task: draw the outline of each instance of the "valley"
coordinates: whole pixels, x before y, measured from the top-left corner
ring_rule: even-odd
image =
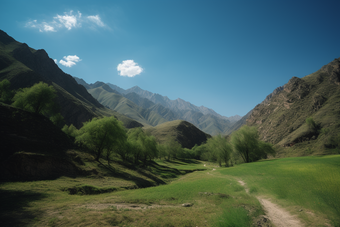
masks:
[[[0,154],[0,212],[1,226],[187,226],[335,226],[340,226],[340,174],[339,164],[340,158],[340,58],[335,59],[314,73],[301,78],[293,77],[284,85],[276,89],[244,116],[225,117],[204,106],[199,107],[179,98],[175,100],[140,88],[136,86],[125,90],[111,83],[99,82],[89,84],[62,71],[45,50],[36,50],[16,40],[0,29],[0,124],[0,135],[2,148]],[[33,112],[29,102],[16,106],[13,101],[40,81],[56,94],[52,101],[58,106],[59,121],[54,121],[50,113]],[[276,219],[272,213],[274,209],[287,215],[293,224]]]
[[[304,226],[336,226],[339,220],[339,199],[337,190],[340,185],[338,164],[340,156],[291,158],[260,162],[228,168],[221,168],[212,163],[206,162],[168,161],[157,161],[159,168],[163,166],[162,174],[164,178],[168,171],[176,168],[180,171],[200,169],[204,171],[196,171],[183,175],[177,172],[166,185],[131,190],[136,184],[127,179],[117,178],[118,174],[123,174],[124,168],[114,163],[116,173],[108,176],[102,168],[85,178],[81,177],[74,178],[64,177],[53,180],[22,182],[9,182],[0,184],[1,206],[1,218],[3,226],[9,226],[13,224],[31,226],[72,226],[76,225],[95,226],[241,226],[275,226],[269,221],[273,219],[265,213],[257,198],[261,197],[276,204],[293,215]],[[84,186],[96,188],[107,189],[114,187],[113,192],[99,193],[83,194],[86,190],[73,194],[64,189]],[[96,166],[90,163],[87,156],[86,168]],[[246,186],[240,185],[239,180],[245,182]],[[182,204],[191,204],[183,208]],[[142,175],[135,175],[136,180]],[[290,170],[283,172],[282,169]],[[247,194],[245,187],[249,190]]]

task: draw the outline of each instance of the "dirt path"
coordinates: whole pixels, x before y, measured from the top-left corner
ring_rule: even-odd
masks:
[[[266,214],[272,223],[277,227],[300,227],[304,226],[297,217],[292,215],[281,207],[280,207],[276,204],[273,203],[269,200],[262,197],[256,197],[264,208]],[[245,187],[246,192],[249,193],[249,189],[247,188],[245,183],[242,181],[238,181],[241,185]]]
[[[160,205],[152,204],[154,205],[140,204],[121,203],[105,203],[103,204],[99,203],[97,204],[88,204],[80,206],[82,208],[93,209],[97,210],[108,209],[115,209],[120,210],[124,209],[135,210],[146,209],[163,208],[167,207],[168,208],[179,208],[183,206],[184,205]]]

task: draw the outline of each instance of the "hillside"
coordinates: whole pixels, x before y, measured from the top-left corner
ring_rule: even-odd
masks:
[[[174,121],[168,122],[152,127],[146,128],[146,132],[156,137],[157,141],[160,143],[164,143],[173,139],[181,144],[183,148],[188,148],[190,149],[196,145],[199,145],[205,142],[211,136],[203,132],[196,127],[192,124],[188,122],[180,120],[176,120]]]
[[[136,86],[125,91],[126,94],[133,92],[144,98],[146,98],[155,103],[163,106],[169,109],[177,115],[176,119],[183,120],[190,122],[203,131],[209,134],[214,135],[221,133],[222,134],[230,128],[235,122],[241,118],[240,116],[234,116],[229,118],[218,114],[213,110],[209,108],[202,106],[199,107],[192,104],[191,103],[179,98],[175,100],[170,100],[168,97],[153,93],[142,89]]]
[[[9,179],[26,179],[24,180],[57,177],[61,175],[72,176],[76,175],[77,169],[66,158],[66,151],[74,146],[71,140],[57,127],[48,119],[41,115],[25,111],[20,109],[5,105],[0,103],[0,122],[1,126],[0,130],[1,144],[2,148],[0,153],[1,175],[0,180]],[[51,158],[52,155],[57,157]]]
[[[340,83],[340,58],[334,60],[316,72],[302,78],[294,77],[270,98],[255,107],[247,120],[247,124],[253,126],[258,126],[261,138],[266,141],[277,145],[281,148],[280,152],[283,156],[287,155],[292,156],[311,154],[333,152],[327,148],[332,148],[330,141],[340,133],[340,125],[339,121],[340,117],[340,91],[339,87]],[[311,116],[319,127],[319,132],[313,132],[307,125],[305,120]]]
[[[111,88],[104,84],[105,85],[94,88],[88,90],[89,93],[95,98],[103,105],[109,108],[125,115],[145,125],[150,125],[154,126],[167,121],[161,117],[158,113],[153,111],[149,109],[145,109],[137,105],[133,102],[126,98],[114,92]]]
[[[140,126],[140,124],[122,115],[112,111],[106,108],[102,105],[87,92],[86,88],[78,84],[73,77],[63,72],[48,55],[44,50],[35,50],[29,47],[27,44],[18,42],[8,35],[4,31],[0,30],[0,80],[7,79],[11,82],[11,88],[14,89],[29,87],[40,81],[53,85],[57,92],[57,101],[60,107],[60,111],[65,120],[66,124],[72,124],[79,128],[82,126],[82,123],[94,117],[103,116],[114,115],[124,122],[126,127],[131,127]]]
[[[230,129],[241,117],[237,115],[229,118],[220,115],[211,109],[204,107],[205,106],[198,107],[188,102],[181,99],[171,100],[167,97],[144,90],[136,86],[132,88],[125,90],[115,85],[109,83],[97,82],[93,84],[88,84],[83,80],[79,78],[75,78],[77,82],[87,88],[90,94],[91,94],[102,104],[118,112],[126,115],[144,124],[152,125],[154,126],[167,121],[180,120],[188,121],[206,133],[213,135],[220,134],[224,134],[230,131]],[[102,91],[94,91],[101,86],[105,87],[105,96]],[[124,101],[123,96],[131,102]],[[110,98],[106,95],[111,91]],[[131,104],[132,101],[135,104]],[[114,100],[109,100],[111,98]]]

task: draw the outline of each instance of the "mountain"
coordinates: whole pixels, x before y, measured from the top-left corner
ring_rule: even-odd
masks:
[[[166,122],[166,120],[156,112],[149,109],[142,108],[123,96],[118,94],[107,85],[103,84],[104,85],[94,88],[88,90],[90,94],[100,102],[100,103],[109,108],[125,115],[145,125],[149,125],[154,126]]]
[[[326,65],[316,72],[302,78],[293,77],[284,86],[277,89],[260,104],[255,107],[246,121],[248,125],[258,127],[261,139],[277,145],[280,149],[280,154],[294,156],[304,155],[308,153],[326,153],[330,151],[328,148],[333,148],[331,141],[338,137],[340,130],[340,57]],[[306,119],[310,117],[313,118],[319,130],[312,130],[306,123]]]
[[[205,132],[212,135],[221,134],[225,134],[232,126],[235,123],[242,117],[238,116],[234,116],[230,118],[218,114],[213,110],[203,106],[198,107],[184,100],[179,98],[175,100],[170,100],[168,97],[153,93],[142,89],[137,86],[131,88],[126,90],[125,93],[129,93],[133,92],[139,95],[144,98],[146,98],[155,103],[163,106],[169,109],[177,115],[177,119],[185,120],[193,124],[200,129]]]
[[[175,100],[171,100],[167,97],[162,95],[150,92],[142,89],[137,86],[135,86],[131,88],[126,90],[125,93],[129,93],[133,92],[156,103],[158,103],[176,112],[187,111],[191,111],[200,112],[204,115],[211,115],[234,122],[240,119],[241,117],[237,115],[230,118],[220,115],[213,110],[209,108],[202,106],[198,107],[186,101],[179,98]]]
[[[146,128],[146,132],[152,135],[156,138],[159,143],[164,143],[173,139],[180,143],[183,146],[181,147],[190,149],[196,145],[200,145],[205,142],[211,136],[203,132],[196,127],[192,124],[188,122],[180,120],[176,120],[174,121],[168,122],[152,127]]]
[[[16,89],[33,86],[32,85],[41,81],[53,86],[57,92],[57,98],[56,100],[60,107],[60,111],[65,120],[68,125],[72,124],[79,128],[81,127],[83,122],[87,121],[95,117],[114,115],[124,123],[126,127],[131,127],[140,126],[139,123],[123,115],[106,108],[88,93],[85,87],[81,85],[79,85],[73,77],[63,72],[48,55],[45,50],[37,50],[30,48],[27,44],[18,42],[11,37],[6,33],[0,29],[0,80],[7,79],[11,82],[11,89]]]
[[[128,116],[145,124],[152,125],[154,126],[163,122],[154,119],[152,123],[144,116],[145,110],[147,113],[150,111],[157,113],[159,117],[167,121],[180,120],[188,121],[206,133],[213,135],[220,134],[224,134],[229,131],[232,125],[242,118],[237,115],[229,118],[218,114],[213,110],[203,106],[198,107],[186,101],[179,98],[175,100],[171,100],[167,97],[144,90],[137,86],[135,86],[129,89],[125,90],[115,85],[108,83],[105,84],[111,88],[110,92],[118,95],[111,95],[111,98],[116,99],[121,95],[144,109],[139,109],[129,103],[121,101],[119,106],[117,101],[109,101],[109,97],[99,99],[98,94],[102,92],[95,92],[95,88],[105,85],[103,82],[97,82],[93,84],[87,84],[83,79],[75,78],[78,83],[84,85],[88,90],[101,104]],[[140,114],[124,112],[132,107]],[[129,107],[123,108],[122,106],[124,102]],[[119,100],[123,100],[120,96]]]

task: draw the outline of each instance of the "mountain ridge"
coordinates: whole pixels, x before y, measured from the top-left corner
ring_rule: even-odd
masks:
[[[77,82],[84,85],[91,93],[90,89],[96,88],[99,85],[107,84],[113,91],[110,91],[117,93],[133,102],[140,107],[156,112],[163,118],[168,121],[177,120],[184,120],[193,123],[197,127],[207,133],[212,135],[223,134],[228,131],[230,127],[240,119],[241,117],[237,115],[229,118],[218,114],[212,109],[202,106],[198,107],[180,98],[171,101],[167,96],[163,96],[159,94],[144,90],[137,86],[135,86],[129,89],[125,90],[115,85],[108,83],[98,82],[98,81],[93,84],[87,84],[83,79],[75,78]],[[115,106],[110,106],[110,108],[115,109]],[[107,106],[107,104],[100,101],[103,104]],[[144,123],[151,124],[149,123],[144,121]],[[133,119],[137,120],[139,119],[135,118]]]
[[[278,88],[261,103],[254,108],[246,121],[248,125],[258,127],[260,138],[263,140],[277,145],[282,155],[290,154],[290,156],[300,156],[309,148],[308,152],[324,154],[326,152],[333,152],[329,148],[333,146],[331,141],[339,135],[340,131],[340,124],[338,119],[340,119],[340,88],[340,57],[332,61],[315,72],[302,78],[293,77],[283,86]],[[318,128],[313,130],[306,123],[306,118],[312,118]]]
[[[83,122],[87,121],[95,117],[114,115],[123,122],[126,127],[134,127],[140,125],[139,123],[130,119],[123,115],[106,108],[88,93],[86,88],[78,83],[71,75],[65,73],[55,64],[54,60],[50,58],[45,50],[36,50],[30,47],[25,43],[21,43],[9,36],[5,31],[0,30],[0,80],[7,79],[11,82],[11,89],[15,90],[22,88],[29,87],[41,81],[53,86],[57,92],[56,102],[60,105],[60,111],[67,125],[73,124],[78,128],[82,127]]]

